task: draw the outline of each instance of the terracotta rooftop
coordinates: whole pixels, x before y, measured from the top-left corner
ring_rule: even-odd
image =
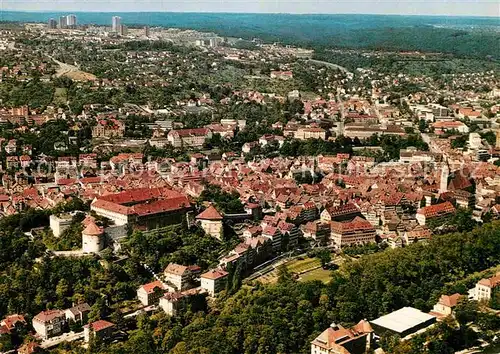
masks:
[[[164,289],[164,286],[162,282],[158,280],[147,284],[142,285],[142,288],[147,292],[145,293],[150,294],[154,292],[156,288],[158,288],[162,290]]]
[[[454,294],[449,296],[447,295],[442,295],[439,300],[439,304],[441,304],[448,307],[455,307],[462,296],[461,294],[457,293]]]
[[[89,329],[93,330],[94,332],[98,332],[100,331],[114,326],[114,324],[110,322],[103,320],[98,320],[98,321],[91,323],[88,325],[87,325]]]
[[[86,235],[93,236],[98,236],[103,234],[103,229],[95,224],[93,221],[89,221],[85,229],[84,229],[82,233]]]
[[[173,263],[170,263],[166,268],[164,272],[176,275],[180,275],[182,276],[188,269],[188,267],[181,265]]]
[[[34,320],[45,323],[45,322],[49,322],[58,317],[63,317],[65,316],[64,311],[58,310],[48,310],[40,312],[38,315],[34,316]]]
[[[210,205],[208,208],[201,213],[196,216],[196,219],[205,220],[222,220],[223,218],[219,212],[217,211],[213,205]]]
[[[436,204],[421,208],[418,212],[418,214],[423,214],[426,218],[430,218],[446,214],[454,213],[456,209],[455,208],[450,202],[443,202],[445,203]]]
[[[229,273],[222,269],[214,269],[202,274],[201,277],[202,278],[213,280],[216,280],[224,277],[228,275],[228,274]]]
[[[371,230],[375,231],[371,223],[364,219],[360,217],[356,217],[356,218],[349,222],[334,222],[336,221],[331,222],[331,227],[332,231],[335,231],[343,233],[343,232],[356,231],[367,230]]]
[[[486,286],[490,288],[495,288],[500,285],[500,273],[497,273],[496,275],[490,278],[486,279],[481,279],[479,282],[479,284]]]

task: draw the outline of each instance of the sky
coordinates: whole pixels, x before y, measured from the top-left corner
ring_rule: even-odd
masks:
[[[500,0],[494,0],[215,0],[214,0],[0,0],[0,10],[36,11],[62,11],[133,12],[157,11],[176,12],[237,12],[260,13],[304,13],[379,14],[439,15],[466,16],[494,16],[500,18]]]

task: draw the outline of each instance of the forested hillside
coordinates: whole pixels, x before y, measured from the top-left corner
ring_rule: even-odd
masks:
[[[231,297],[223,295],[208,313],[193,313],[188,311],[181,319],[171,319],[162,314],[139,322],[139,328],[126,343],[113,345],[102,349],[100,353],[200,353],[236,354],[243,353],[267,354],[272,353],[309,353],[309,341],[334,321],[350,325],[363,318],[371,319],[404,306],[413,306],[428,311],[445,288],[447,283],[459,280],[474,272],[486,269],[499,263],[500,245],[500,222],[495,222],[469,232],[436,236],[428,245],[416,244],[402,249],[390,250],[364,257],[360,260],[349,263],[334,273],[333,280],[327,285],[317,282],[296,283],[286,271],[281,271],[279,282],[275,285],[254,284],[243,288]]]

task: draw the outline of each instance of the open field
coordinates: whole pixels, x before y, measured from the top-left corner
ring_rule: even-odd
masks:
[[[291,273],[299,273],[309,269],[317,267],[321,265],[320,259],[316,258],[305,258],[307,259],[299,260],[294,260],[287,264],[287,267]]]
[[[321,263],[318,258],[307,258],[303,259],[298,259],[290,261],[286,265],[288,269],[291,273],[298,274],[302,272],[306,273],[301,274],[299,280],[302,281],[319,280],[326,283],[329,280],[331,271],[320,268]],[[261,276],[257,280],[264,284],[276,282],[278,277],[278,270],[276,269]]]
[[[324,283],[328,283],[331,279],[331,270],[326,270],[322,268],[319,268],[306,273],[305,273],[300,276],[299,281],[308,281],[319,280],[323,282]]]

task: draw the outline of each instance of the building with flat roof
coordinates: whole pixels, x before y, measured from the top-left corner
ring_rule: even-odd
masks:
[[[398,335],[402,338],[406,337],[432,325],[436,322],[436,317],[411,307],[405,307],[398,310],[378,318],[370,322],[375,333],[379,336],[387,334],[392,335]]]
[[[112,19],[112,32],[118,33],[120,29],[121,23],[121,17],[117,16],[113,16]]]

